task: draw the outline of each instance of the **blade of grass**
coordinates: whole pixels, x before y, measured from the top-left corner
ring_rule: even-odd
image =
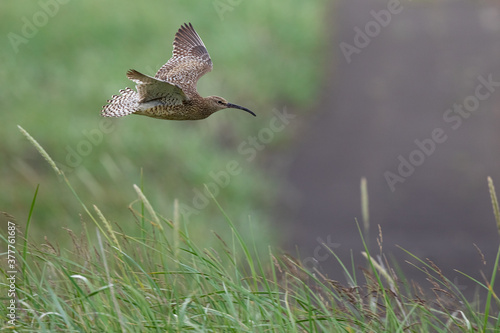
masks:
[[[486,330],[488,323],[490,309],[491,305],[491,301],[493,294],[493,289],[497,271],[500,258],[500,247],[499,247],[496,258],[491,278],[490,282],[488,286],[488,292],[484,316],[483,331],[487,331]],[[500,234],[500,217],[499,206],[494,186],[492,178],[488,176],[487,180],[494,213],[497,224],[498,230]]]
[[[147,241],[146,240],[145,218],[145,206],[144,201],[141,200],[141,233],[143,242]],[[143,169],[141,166],[140,175],[140,185],[141,193],[145,192],[144,191],[144,184],[143,173]]]
[[[369,245],[369,230],[370,226],[369,219],[369,202],[367,185],[367,181],[365,177],[364,176],[361,180],[360,189],[361,187],[361,206],[362,216],[365,236],[365,240]]]
[[[389,328],[390,322],[398,323],[399,321],[391,305],[390,299],[384,286],[379,273],[375,266],[374,262],[369,251],[367,244],[365,241],[361,228],[357,220],[356,219],[356,224],[363,244],[368,262],[372,272],[374,275],[380,288],[385,304],[387,311],[386,320],[386,324]]]
[[[498,271],[498,265],[500,258],[500,247],[499,247],[495,261],[495,263],[490,281],[488,285],[488,292],[487,299],[485,307],[484,322],[483,330],[486,331],[489,315],[491,304],[491,300],[494,295],[494,291],[493,289],[497,271]]]
[[[36,188],[27,219],[25,231],[25,237],[23,246],[23,250],[22,257],[23,257],[22,274],[23,278],[26,278],[25,271],[26,267],[27,249],[30,225],[31,219],[33,212],[38,192],[39,188],[39,183]],[[26,286],[30,289],[30,284],[27,280],[26,282]]]
[[[115,233],[110,224],[96,205],[93,205],[94,209],[101,220],[105,226],[108,231],[109,235],[109,236],[118,249],[121,251],[120,243],[119,243],[117,238],[116,237]]]
[[[175,199],[174,202],[173,233],[174,258],[179,261],[180,232],[180,219],[179,204],[178,199]]]
[[[249,250],[246,244],[240,234],[235,227],[232,221],[216,199],[215,197],[206,184],[205,186],[206,190],[211,196],[213,200],[217,206],[224,216],[231,228],[245,254],[246,260],[248,261],[248,265],[251,271],[253,277],[257,276],[256,274],[254,262]],[[258,289],[257,279],[254,279],[254,286],[255,290],[259,290]]]
[[[63,172],[58,168],[56,164],[41,145],[25,130],[20,126],[19,125],[17,126],[21,132],[32,144],[39,152],[54,170],[58,175],[63,175]]]
[[[164,230],[157,215],[149,201],[143,193],[141,189],[135,184],[133,184],[133,187],[136,192],[141,200],[142,203],[148,211],[156,225],[160,230]]]
[[[121,330],[124,333],[126,333],[126,330],[122,314],[115,293],[114,289],[114,285],[112,281],[106,257],[106,253],[105,253],[99,229],[96,229],[97,238],[101,255],[102,260],[103,262],[106,275],[110,289],[111,296],[116,313],[117,314]]]
[[[500,235],[500,211],[495,189],[492,178],[488,176],[487,180],[490,193],[490,197],[491,197],[494,214],[496,221],[498,231]]]

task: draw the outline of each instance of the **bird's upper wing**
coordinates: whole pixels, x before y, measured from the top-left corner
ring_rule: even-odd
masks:
[[[167,100],[171,101],[172,105],[181,104],[187,98],[182,89],[176,85],[145,75],[133,69],[127,72],[127,77],[135,83],[139,98],[139,102],[142,103],[162,98],[166,98]]]
[[[159,69],[155,76],[159,80],[171,82],[177,85],[186,91],[194,90],[197,82],[200,77],[212,70],[213,66],[210,56],[203,42],[190,23],[183,25],[177,32],[173,44],[173,53],[168,62]]]

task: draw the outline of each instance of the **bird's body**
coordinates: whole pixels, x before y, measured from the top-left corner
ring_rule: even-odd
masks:
[[[159,119],[180,120],[196,120],[206,118],[218,110],[229,108],[241,109],[255,115],[254,113],[243,107],[229,103],[222,97],[215,96],[203,97],[198,94],[196,87],[198,79],[213,68],[212,62],[208,52],[203,42],[190,23],[185,24],[177,31],[173,44],[173,54],[166,64],[161,67],[153,78],[133,70],[127,71],[127,77],[136,84],[136,91],[129,88],[120,91],[120,95],[114,95],[103,108],[102,115],[106,117],[120,117],[132,114],[142,115]]]

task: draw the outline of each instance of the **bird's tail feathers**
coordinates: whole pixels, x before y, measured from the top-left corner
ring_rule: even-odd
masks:
[[[121,95],[114,95],[111,99],[107,101],[108,104],[104,105],[102,110],[101,115],[105,117],[122,117],[133,113],[137,111],[138,101],[138,97],[136,92],[129,88],[127,88],[119,91]]]

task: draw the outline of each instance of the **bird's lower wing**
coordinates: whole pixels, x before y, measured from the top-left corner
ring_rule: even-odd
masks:
[[[139,99],[139,103],[143,103],[154,100],[165,98],[172,101],[172,105],[180,104],[184,101],[188,99],[181,88],[178,86],[143,74],[133,69],[127,72],[127,77],[135,83]]]

